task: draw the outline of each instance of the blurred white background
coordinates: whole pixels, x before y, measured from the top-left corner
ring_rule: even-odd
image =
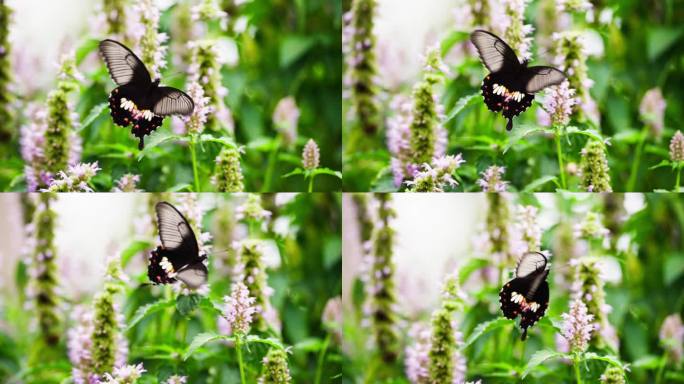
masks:
[[[131,236],[135,236],[132,230],[137,207],[145,197],[141,194],[106,194],[60,194],[58,200],[51,205],[57,213],[57,226],[55,234],[55,241],[59,255],[58,262],[60,277],[60,288],[71,297],[77,297],[81,294],[97,290],[101,284],[105,268],[105,260],[130,242]],[[0,268],[0,289],[13,290],[16,261],[21,257],[24,238],[20,200],[20,195],[15,193],[0,194],[0,210],[3,214],[0,223],[0,259],[4,268]]]
[[[33,72],[31,89],[50,85],[57,71],[56,64],[64,49],[73,49],[76,42],[82,37],[88,26],[98,0],[7,0],[7,4],[13,11],[12,23],[10,27],[10,39],[13,46],[14,54],[21,55],[23,65],[31,68],[23,68]],[[32,68],[36,62],[40,62],[40,67]]]

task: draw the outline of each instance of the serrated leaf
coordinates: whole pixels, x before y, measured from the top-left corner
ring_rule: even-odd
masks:
[[[656,369],[661,365],[662,357],[651,355],[646,356],[642,357],[633,362],[630,366],[634,368],[638,368],[647,370],[652,369]]]
[[[566,357],[565,354],[549,350],[542,350],[534,353],[528,362],[522,374],[521,378],[525,378],[531,371],[549,359]]]
[[[205,298],[202,298],[199,304],[200,308],[207,309],[214,312],[214,314],[219,316],[223,314],[223,311],[220,306],[207,297],[203,297]]]
[[[593,352],[588,352],[590,353],[585,353],[583,356],[583,360],[597,360],[607,362],[613,365],[618,367],[623,368],[623,364],[616,357],[607,355],[599,355]]]
[[[582,135],[587,136],[597,141],[598,141],[604,145],[606,145],[606,141],[602,135],[597,131],[593,129],[580,129],[575,126],[570,126],[565,128],[565,132],[567,136],[574,134]]]
[[[157,133],[152,135],[145,145],[144,149],[139,153],[138,157],[138,161],[142,160],[145,156],[148,153],[154,148],[159,146],[170,141],[187,142],[190,140],[187,136],[174,134],[161,133]]]
[[[474,104],[478,99],[480,92],[472,94],[460,98],[456,103],[453,108],[449,113],[447,117],[444,122],[445,123],[453,119],[464,109],[469,106]]]
[[[328,168],[322,167],[324,168],[317,168],[311,171],[311,174],[315,176],[316,175],[330,175],[336,177],[341,180],[342,178],[342,173]]]
[[[182,316],[186,317],[194,311],[199,305],[202,297],[197,294],[191,294],[187,295],[179,295],[176,300],[176,309]]]
[[[108,102],[105,102],[94,106],[90,111],[87,117],[83,121],[78,129],[79,132],[87,128],[91,124],[105,111],[108,106]]]
[[[538,126],[520,126],[520,127],[513,129],[509,138],[508,142],[505,146],[503,150],[504,154],[514,145],[528,136],[534,133],[540,132],[544,132],[548,129]]]
[[[299,342],[293,346],[293,349],[304,352],[317,352],[321,349],[324,344],[323,340],[316,338],[308,338]]]
[[[513,321],[500,316],[499,318],[480,324],[475,328],[466,341],[461,347],[462,351],[467,348],[474,343],[477,339],[485,334],[497,329],[513,324]]]
[[[154,303],[148,304],[139,308],[138,309],[133,316],[133,317],[128,323],[127,330],[131,329],[139,322],[144,318],[152,314],[173,306],[175,301],[173,300],[161,300]]]
[[[188,359],[195,351],[207,343],[216,340],[221,339],[230,340],[234,340],[234,337],[230,337],[210,332],[202,333],[195,336],[191,343],[183,356],[184,361]]]
[[[206,142],[211,142],[216,143],[232,148],[237,148],[237,146],[234,141],[230,138],[226,137],[215,137],[209,134],[202,134],[199,138],[199,142],[203,143]]]
[[[278,349],[284,350],[285,348],[280,342],[279,340],[273,338],[269,338],[265,339],[255,335],[248,335],[244,340],[245,344],[256,343],[265,344]]]
[[[287,178],[298,175],[303,175],[307,173],[301,168],[296,168],[296,169],[289,173],[282,176],[282,178]]]

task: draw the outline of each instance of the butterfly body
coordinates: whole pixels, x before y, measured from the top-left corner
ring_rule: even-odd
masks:
[[[483,81],[481,88],[485,103],[492,112],[501,112],[504,117],[508,119],[507,130],[512,130],[512,119],[531,106],[535,93],[549,86],[558,84],[565,79],[564,73],[553,67],[539,66],[529,67],[527,61],[520,62],[512,48],[501,39],[490,32],[482,30],[476,30],[471,35],[471,40],[477,49],[481,60],[490,72]]]
[[[139,149],[144,149],[144,136],[150,134],[160,126],[166,116],[175,115],[190,115],[194,109],[194,102],[186,93],[174,88],[160,86],[160,79],[151,80],[151,76],[140,59],[129,49],[122,44],[113,40],[103,40],[99,46],[99,50],[106,64],[112,78],[118,86],[109,95],[110,112],[115,124],[125,127],[131,126],[132,133],[140,140]]]
[[[520,326],[523,332],[520,339],[525,340],[527,333],[527,329],[533,325],[544,316],[545,312],[548,307],[549,299],[549,286],[546,280],[549,272],[546,268],[547,262],[545,257],[542,253],[533,252],[523,256],[516,269],[516,277],[505,284],[499,293],[502,312],[507,319],[515,319],[520,316]]]
[[[172,205],[166,202],[159,202],[155,207],[160,238],[163,243],[150,253],[148,263],[148,277],[153,284],[170,284],[181,281],[189,287],[195,289],[206,283],[208,271],[204,263],[207,257],[200,253],[198,244],[195,235],[185,217]]]

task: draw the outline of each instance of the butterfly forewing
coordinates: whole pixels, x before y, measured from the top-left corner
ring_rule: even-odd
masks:
[[[515,53],[505,42],[495,35],[489,32],[482,30],[476,30],[471,35],[471,41],[475,46],[483,63],[490,72],[498,72],[502,70],[506,70],[513,71],[518,69],[521,65]]]
[[[155,207],[157,215],[158,227],[160,238],[164,248],[170,251],[177,252],[184,254],[191,260],[199,255],[199,247],[194,232],[185,218],[175,207],[166,202],[159,202]]]
[[[154,99],[157,100],[153,108],[153,112],[157,115],[163,116],[176,115],[191,115],[194,109],[194,103],[191,97],[179,90],[171,87],[159,87],[154,90]]]
[[[535,272],[542,271],[546,268],[547,260],[546,256],[541,253],[537,252],[532,252],[524,254],[521,259],[520,259],[516,268],[516,277],[520,278],[529,276]]]
[[[130,83],[134,83],[140,86],[149,86],[151,83],[151,77],[145,66],[137,56],[125,46],[113,40],[108,39],[100,42],[99,46],[99,50],[106,64],[110,74],[114,82],[119,85],[125,85]]]

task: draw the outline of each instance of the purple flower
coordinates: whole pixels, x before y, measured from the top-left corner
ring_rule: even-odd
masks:
[[[43,190],[45,192],[93,192],[93,191],[89,184],[91,180],[97,173],[100,169],[97,162],[92,163],[80,163],[69,167],[67,172],[61,171],[58,173],[57,178],[52,181],[47,189]]]
[[[569,88],[569,83],[566,79],[560,85],[551,87],[544,99],[543,110],[549,115],[548,119],[551,125],[558,126],[567,126],[569,122],[573,107],[577,104],[577,100],[574,96],[576,90]]]
[[[684,136],[679,129],[672,138],[669,146],[670,152],[670,157],[673,162],[680,162],[684,161]]]
[[[302,163],[303,167],[307,170],[312,170],[318,168],[320,164],[320,151],[318,146],[313,139],[309,139],[304,148],[302,154]]]
[[[684,359],[684,325],[682,324],[682,320],[679,314],[673,314],[666,317],[661,327],[659,334],[660,340],[663,346],[666,350],[670,359],[673,363],[678,364]]]
[[[175,375],[171,376],[170,376],[164,384],[185,384],[187,381],[187,377],[183,376]]]
[[[640,104],[639,111],[642,121],[650,127],[652,132],[656,137],[660,137],[664,128],[664,113],[666,106],[666,102],[659,88],[653,88],[646,92]]]
[[[191,133],[200,134],[203,132],[209,114],[213,113],[213,107],[209,106],[210,98],[206,97],[203,87],[195,80],[188,85],[188,95],[193,99],[195,107],[191,115],[186,120],[187,131]]]
[[[92,368],[92,356],[91,352],[92,346],[92,335],[94,331],[93,318],[94,318],[93,311],[82,306],[78,306],[73,310],[73,315],[76,325],[67,331],[67,346],[69,359],[73,367],[72,372],[73,379],[76,384],[83,384],[89,382],[90,371]]]
[[[98,383],[103,384],[134,384],[142,375],[146,371],[144,368],[142,363],[135,365],[127,365],[119,367],[114,369],[112,373],[105,373],[103,380]]]
[[[505,167],[501,167],[494,165],[489,167],[481,173],[482,178],[478,180],[478,183],[482,189],[483,192],[505,192],[508,184],[508,182],[503,180],[502,177],[505,172]]]
[[[276,129],[282,134],[286,145],[291,145],[296,141],[297,135],[297,128],[300,115],[300,111],[297,105],[294,97],[290,96],[280,100],[277,105],[273,113],[272,119]]]
[[[462,159],[462,154],[454,155],[449,155],[434,159],[432,165],[428,164],[423,164],[423,170],[416,173],[414,180],[405,182],[410,187],[413,192],[443,192],[447,186],[455,187],[458,184],[453,177],[453,173],[465,160]]]
[[[392,100],[390,109],[397,112],[387,120],[387,145],[392,157],[391,161],[394,178],[394,183],[396,187],[400,187],[404,180],[413,178],[414,172],[417,168],[410,163],[411,154],[410,141],[411,134],[410,127],[412,120],[412,102],[410,98],[402,95],[396,97]]]
[[[248,334],[252,318],[256,311],[255,298],[249,296],[249,291],[245,284],[241,282],[237,282],[232,285],[231,291],[231,295],[224,298],[225,304],[223,315],[231,329],[231,333]]]
[[[581,299],[576,299],[571,303],[570,312],[562,314],[564,322],[561,330],[561,334],[568,342],[572,351],[577,351],[582,352],[586,350],[591,337],[591,333],[595,328],[593,322],[594,316],[588,313],[587,307]]]
[[[137,0],[134,6],[134,11],[139,17],[139,26],[136,30],[136,39],[139,43],[142,55],[141,59],[150,71],[152,78],[160,78],[161,71],[166,65],[165,57],[167,48],[164,44],[168,39],[166,33],[158,33],[160,16],[160,11],[155,0]]]
[[[129,174],[125,174],[117,181],[117,185],[114,191],[117,192],[140,192],[137,188],[137,184],[139,183],[140,179],[140,175]]]
[[[527,206],[518,206],[517,228],[521,233],[522,240],[527,247],[527,251],[539,251],[541,246],[541,237],[542,233],[541,228],[537,222],[538,209],[533,206],[529,205]]]
[[[530,59],[531,55],[530,49],[532,38],[528,37],[534,30],[531,25],[524,24],[524,14],[529,0],[501,0],[504,7],[505,17],[504,21],[505,29],[504,38],[508,43],[517,53],[519,58],[525,60]]]
[[[557,5],[561,12],[585,12],[590,11],[593,7],[592,3],[587,0],[557,0]]]
[[[409,335],[415,342],[406,347],[405,354],[405,359],[404,363],[407,377],[412,383],[417,384],[427,383],[429,379],[429,354],[431,347],[431,335],[430,328],[423,324],[414,324],[409,331]]]

